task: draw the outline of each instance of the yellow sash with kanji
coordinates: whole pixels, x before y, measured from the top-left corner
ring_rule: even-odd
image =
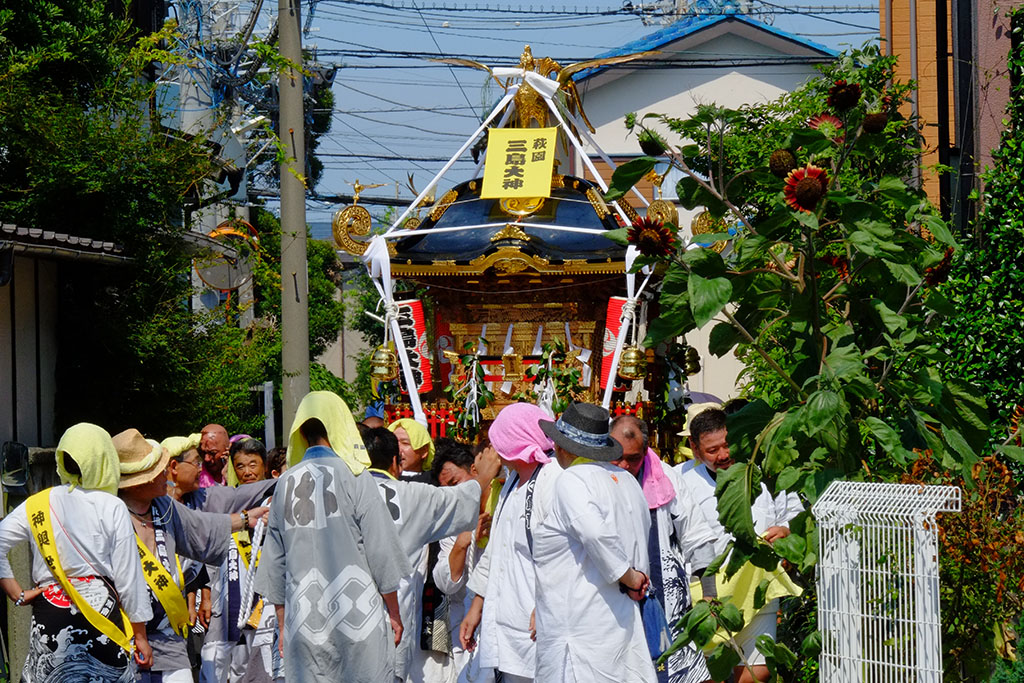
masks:
[[[147,584],[167,614],[171,626],[175,632],[186,635],[190,626],[189,614],[184,595],[184,585],[176,583],[170,573],[136,534],[138,554],[142,565],[143,573]],[[178,561],[178,573],[183,583],[184,579],[181,570],[180,561]]]
[[[119,605],[119,610],[123,626],[119,627],[110,619],[101,614],[87,602],[84,598],[72,585],[60,563],[56,548],[54,534],[51,521],[49,500],[51,488],[28,497],[26,504],[26,510],[31,530],[40,553],[48,567],[74,605],[93,627],[128,652],[132,652],[132,629],[126,615]]]
[[[243,531],[232,533],[232,537],[235,543],[241,558],[247,570],[250,569],[252,549],[251,541],[248,533]],[[261,552],[256,555],[258,564]]]
[[[241,531],[232,533],[232,537],[238,550],[239,555],[243,562],[247,570],[251,571],[250,567],[251,565],[252,543],[248,532]],[[246,625],[257,628],[261,617],[263,606],[263,601],[261,597],[254,608]],[[262,550],[257,553],[256,562],[258,566]]]

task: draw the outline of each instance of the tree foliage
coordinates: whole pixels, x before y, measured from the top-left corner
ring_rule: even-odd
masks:
[[[994,167],[985,174],[980,216],[975,223],[973,233],[956,262],[942,293],[954,304],[955,312],[941,327],[942,349],[947,354],[949,371],[982,387],[991,406],[999,414],[993,438],[1002,442],[1016,407],[1024,402],[1024,327],[1020,324],[1024,309],[1024,270],[1020,268],[1024,228],[1024,81],[1024,52],[1018,43],[1017,51],[1010,54],[1011,96],[1008,113],[1009,124],[994,155]],[[1024,13],[1018,10],[1013,14],[1012,29],[1017,35],[1024,31]]]
[[[683,174],[675,190],[685,209],[705,208],[718,223],[718,232],[700,237],[701,242],[729,241],[722,254],[708,248],[677,249],[667,258],[646,257],[639,262],[664,261],[665,274],[659,297],[660,315],[649,327],[648,347],[711,323],[710,348],[718,356],[737,348],[747,360],[752,402],[729,419],[729,438],[734,465],[718,478],[719,518],[736,538],[726,567],[730,574],[748,560],[768,569],[784,558],[808,578],[818,556],[815,524],[806,512],[791,523],[793,534],[772,546],[753,535],[749,507],[763,478],[772,488],[799,492],[811,504],[834,479],[893,480],[926,449],[945,468],[968,477],[988,438],[989,414],[980,392],[957,375],[943,372],[944,357],[937,344],[936,323],[951,307],[939,289],[957,246],[948,227],[924,194],[907,182],[921,145],[916,123],[898,115],[908,90],[894,79],[895,60],[867,47],[845,54],[799,91],[773,104],[733,110],[705,104],[687,119],[659,114],[627,117],[627,126],[644,129],[649,121],[658,121],[680,139],[660,157],[641,158],[627,172],[616,172],[609,196],[620,195],[662,159]],[[645,235],[635,226],[629,237],[643,250]]]
[[[88,419],[115,432],[130,426],[156,436],[191,432],[208,422],[221,422],[232,432],[257,432],[263,423],[251,387],[280,378],[280,332],[279,227],[268,213],[257,218],[262,246],[255,259],[257,272],[256,325],[238,328],[238,308],[192,311],[191,254],[185,249],[185,210],[203,200],[215,165],[204,135],[185,137],[164,126],[154,99],[153,65],[180,59],[162,47],[175,35],[171,23],[154,35],[141,35],[118,3],[68,2],[13,0],[0,8],[0,217],[2,221],[118,243],[130,261],[118,267],[61,262],[59,284],[57,428]],[[321,243],[310,244],[311,352],[317,355],[337,333],[342,309],[333,296],[339,266],[332,249]]]

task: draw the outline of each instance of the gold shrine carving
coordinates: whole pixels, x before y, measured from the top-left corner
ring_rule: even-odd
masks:
[[[354,236],[363,237],[369,235],[372,225],[372,217],[364,207],[359,205],[353,205],[344,208],[335,213],[332,219],[332,233],[336,244],[342,249],[353,255],[360,256],[365,253],[369,243],[368,241],[355,240]],[[398,253],[392,242],[387,245],[390,256],[394,256]]]
[[[507,239],[516,240],[526,242],[530,240],[530,237],[518,224],[510,223],[493,235],[490,239],[491,242],[496,242],[500,240]]]

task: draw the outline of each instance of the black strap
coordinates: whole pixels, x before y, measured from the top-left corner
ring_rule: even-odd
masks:
[[[529,549],[532,557],[533,551],[533,538],[531,526],[531,521],[533,505],[533,496],[538,474],[543,466],[539,464],[533,473],[526,485],[526,494],[524,506],[524,514],[526,534]]]

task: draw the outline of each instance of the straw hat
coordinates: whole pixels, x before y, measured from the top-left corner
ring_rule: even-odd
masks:
[[[123,489],[148,483],[154,479],[167,467],[170,457],[170,452],[158,442],[144,437],[138,430],[133,428],[124,431],[114,436],[112,440],[117,451],[120,463],[120,471],[121,475],[119,488]]]
[[[707,410],[712,409],[722,409],[722,404],[715,402],[708,402],[704,403],[695,403],[691,404],[687,407],[685,424],[683,429],[677,436],[690,437],[690,425],[695,417]]]

